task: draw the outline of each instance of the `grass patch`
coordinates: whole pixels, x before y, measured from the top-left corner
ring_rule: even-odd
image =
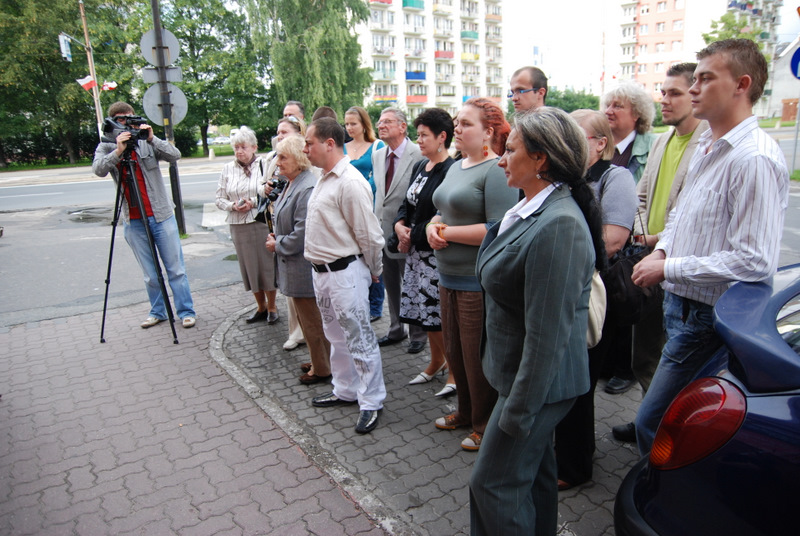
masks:
[[[779,121],[781,127],[794,127],[796,122],[794,120],[790,121],[781,121],[778,119],[772,118],[770,119],[763,119],[758,122],[760,127],[766,129],[775,128]]]
[[[231,254],[233,255],[229,255],[223,258],[223,260],[228,261],[236,261],[238,260],[238,256],[235,254]]]
[[[800,170],[796,170],[792,172],[790,176],[790,180],[796,181],[800,181]]]
[[[191,236],[188,234],[184,233],[180,233],[180,239],[187,239]]]

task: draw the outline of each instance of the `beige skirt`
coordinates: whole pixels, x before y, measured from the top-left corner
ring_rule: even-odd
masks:
[[[230,229],[232,240],[234,244],[238,259],[241,275],[245,290],[253,292],[276,290],[274,254],[266,249],[265,243],[269,234],[269,229],[266,224],[258,222],[244,224],[231,224]]]

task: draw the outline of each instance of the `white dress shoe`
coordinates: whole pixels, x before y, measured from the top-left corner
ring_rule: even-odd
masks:
[[[423,371],[421,372],[409,382],[409,386],[410,385],[420,384],[430,382],[436,375],[445,370],[447,366],[446,361],[431,375],[429,375]]]
[[[444,397],[452,395],[456,392],[456,384],[446,383],[444,388],[435,394],[435,396],[440,397]]]

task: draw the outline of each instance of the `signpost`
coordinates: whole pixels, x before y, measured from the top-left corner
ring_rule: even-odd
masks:
[[[789,171],[790,175],[794,172],[797,153],[798,139],[798,135],[800,132],[800,106],[798,106],[798,112],[796,116],[795,133],[795,141],[794,145],[791,169]],[[796,78],[800,79],[800,47],[794,53],[790,62],[792,73]],[[800,15],[800,7],[798,7],[798,12]]]

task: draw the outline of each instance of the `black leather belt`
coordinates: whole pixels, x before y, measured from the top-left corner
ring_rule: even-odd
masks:
[[[312,268],[317,272],[333,272],[342,270],[348,267],[350,263],[363,256],[362,253],[358,255],[351,255],[338,259],[337,260],[327,264],[312,264]]]

